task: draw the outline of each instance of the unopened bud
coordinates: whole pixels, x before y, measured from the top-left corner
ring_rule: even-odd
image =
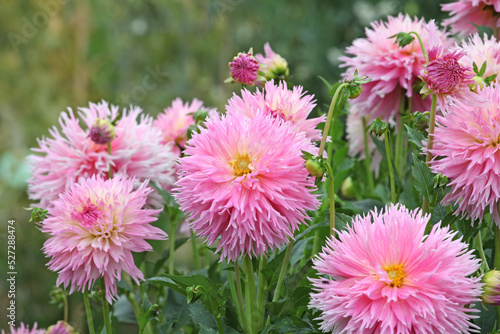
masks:
[[[496,270],[492,270],[485,273],[481,281],[485,284],[483,287],[483,293],[481,297],[484,303],[493,305],[498,306],[500,305],[500,271]]]
[[[349,98],[351,99],[355,99],[360,96],[360,95],[362,92],[362,86],[359,84],[355,84],[350,87],[350,94]]]
[[[355,198],[355,188],[354,183],[351,177],[347,177],[342,183],[341,188],[341,195],[348,199],[352,199]]]
[[[90,130],[88,137],[97,144],[106,144],[110,142],[116,138],[115,128],[110,121],[98,118],[94,123]]]
[[[311,158],[307,160],[305,165],[307,170],[310,174],[311,175],[317,178],[321,178],[324,174],[325,171],[323,166],[322,166],[321,162],[316,159],[312,158]]]

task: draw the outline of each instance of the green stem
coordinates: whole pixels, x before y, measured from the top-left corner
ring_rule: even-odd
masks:
[[[395,156],[394,158],[395,162],[396,170],[401,180],[403,177],[404,168],[403,170],[404,153],[403,147],[404,131],[404,123],[403,119],[404,115],[406,99],[404,92],[401,97],[400,108],[396,129],[397,133],[396,132],[396,137]]]
[[[108,178],[111,179],[112,179],[113,175],[112,165],[110,162],[108,173]],[[108,143],[107,144],[107,148],[108,154],[110,157],[112,152],[111,149],[111,142],[110,142]]]
[[[89,334],[95,334],[92,312],[90,305],[88,294],[88,292],[86,289],[83,293],[84,303],[86,312],[87,322],[89,330]]]
[[[263,320],[264,320],[263,316],[265,313],[265,305],[268,289],[268,285],[263,275],[263,270],[267,262],[267,257],[262,256],[259,261],[259,266],[257,276],[257,305],[258,309],[259,321],[256,328],[263,328]]]
[[[243,296],[242,292],[240,274],[239,276],[240,271],[238,263],[238,261],[234,261],[235,269],[236,281],[237,297],[240,311],[242,319],[242,326],[245,331],[245,332],[249,333],[250,331],[249,326],[247,322],[245,317],[245,313],[243,307]]]
[[[217,323],[219,333],[225,334],[224,333],[224,331],[222,323],[220,317],[217,317],[215,318]]]
[[[482,230],[480,230],[477,235],[477,239],[478,247],[477,249],[482,260],[482,263],[481,268],[483,268],[483,267],[488,271],[490,270],[486,257],[484,251],[482,240]]]
[[[174,254],[175,252],[175,236],[176,230],[177,220],[173,219],[171,222],[170,241],[169,263],[169,274],[173,275],[174,274],[175,274],[174,266],[175,258]]]
[[[428,134],[427,145],[426,162],[428,165],[432,158],[432,154],[430,151],[432,150],[433,146],[435,126],[435,122],[437,106],[437,98],[436,93],[432,95],[431,109]],[[427,213],[429,209],[429,206],[427,201],[425,197],[423,199],[422,212]]]
[[[106,288],[104,278],[101,278],[101,293],[102,299],[103,317],[106,333],[107,334],[112,334],[112,329],[110,319],[109,305],[107,300],[106,297]]]
[[[246,255],[244,258],[245,263],[246,281],[247,286],[246,293],[247,318],[247,322],[250,330],[250,334],[258,334],[258,318],[256,301],[256,289],[254,275],[253,265],[250,256]]]
[[[420,36],[417,32],[413,31],[412,31],[407,34],[412,34],[416,36],[419,42],[424,58],[427,65],[429,63],[429,59],[422,40]]]
[[[384,135],[385,147],[387,159],[389,170],[390,181],[391,195],[391,202],[395,204],[396,203],[396,199],[395,184],[394,172],[392,164],[390,149],[389,144],[389,135],[390,137],[389,131],[386,130]]]
[[[335,235],[335,196],[334,185],[334,181],[333,177],[329,179],[329,191],[330,211],[330,234],[333,238]]]
[[[244,311],[242,305],[242,299],[240,303],[240,297],[237,293],[236,290],[235,281],[232,272],[228,271],[227,270],[229,286],[231,295],[231,297],[236,307],[236,311],[238,319],[243,328],[245,329],[245,327],[243,323],[244,317]]]
[[[333,111],[337,101],[339,95],[341,91],[344,87],[350,85],[347,83],[343,83],[339,85],[339,86],[336,90],[329,107],[328,113],[323,132],[323,135],[319,150],[318,157],[322,158],[328,135],[330,124],[332,120],[333,116]]]
[[[135,293],[133,292],[128,292],[127,294],[126,292],[126,297],[130,304],[131,304],[136,320],[138,320],[140,315],[140,308],[135,297]]]
[[[290,242],[287,247],[285,254],[284,260],[283,260],[277,283],[275,291],[272,302],[276,302],[279,300],[281,293],[281,287],[283,283],[287,270],[291,255],[294,243],[295,242],[291,241]]]
[[[64,301],[64,322],[68,322],[68,301],[67,296],[65,291],[63,295]]]
[[[200,260],[199,255],[198,244],[197,239],[193,231],[191,229],[191,240],[193,253],[195,269],[198,270],[202,269],[201,268]]]
[[[497,271],[498,270],[500,269],[500,232],[499,228],[495,222],[494,225],[494,236],[495,240],[494,261],[494,267]],[[497,326],[500,326],[500,306],[496,306],[497,316]]]
[[[371,161],[369,149],[368,136],[366,120],[364,116],[362,118],[363,127],[364,145],[365,157],[364,161],[367,178],[369,191],[369,194],[372,195],[374,190],[374,184],[373,175],[371,171]]]

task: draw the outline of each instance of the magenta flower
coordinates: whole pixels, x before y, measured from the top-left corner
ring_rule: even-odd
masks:
[[[436,127],[434,137],[434,145],[431,151],[434,158],[430,163],[433,173],[441,173],[450,180],[451,191],[444,198],[442,202],[445,206],[453,202],[459,206],[454,214],[470,217],[473,221],[481,220],[487,207],[497,225],[500,226],[500,220],[497,206],[500,199],[500,170],[498,162],[500,135],[500,88],[486,87],[477,94],[486,101],[481,105],[472,105],[467,101],[456,101],[448,107],[445,114],[436,118]]]
[[[116,138],[116,133],[114,127],[109,120],[104,120],[97,118],[91,128],[88,136],[94,143],[99,144],[105,144],[109,143]]]
[[[402,334],[419,333],[468,333],[470,328],[478,329],[470,320],[477,317],[469,313],[478,311],[468,306],[479,300],[482,285],[478,277],[472,276],[480,266],[479,261],[460,239],[454,239],[456,232],[450,232],[448,227],[441,228],[440,224],[434,225],[429,235],[423,235],[431,215],[422,215],[420,210],[410,211],[401,205],[393,205],[380,212],[372,211],[366,216],[356,216],[347,230],[339,232],[339,239],[334,238],[327,240],[327,244],[314,260],[314,267],[320,275],[329,275],[325,278],[311,279],[315,292],[311,293],[310,307],[320,311],[321,330],[336,333],[362,334],[373,333],[398,333]]]
[[[359,105],[359,112],[364,115],[369,115],[374,119],[380,117],[386,121],[397,116],[399,111],[402,97],[412,98],[412,111],[424,111],[430,109],[431,98],[422,100],[418,91],[413,91],[413,85],[419,82],[419,77],[425,63],[424,56],[417,40],[402,48],[395,44],[395,38],[389,38],[399,33],[415,31],[421,36],[425,48],[429,49],[429,32],[425,29],[423,19],[412,19],[407,15],[400,14],[396,17],[388,17],[388,22],[375,22],[371,24],[371,28],[366,28],[366,38],[355,39],[352,46],[347,47],[346,52],[353,57],[341,56],[342,67],[347,67],[346,72],[342,75],[347,78],[353,78],[356,69],[360,76],[368,76],[372,81],[363,85],[363,91],[356,101]],[[444,32],[439,31],[437,37],[443,41],[444,45],[448,46],[452,44]]]
[[[226,107],[227,113],[238,113],[250,118],[260,110],[274,118],[278,118],[289,123],[299,132],[304,132],[307,138],[311,141],[320,141],[322,137],[322,131],[316,128],[320,123],[325,121],[325,115],[315,118],[307,118],[316,105],[313,95],[308,95],[301,86],[294,86],[292,90],[288,89],[286,82],[281,81],[276,86],[273,80],[266,83],[263,91],[257,90],[254,94],[245,89],[241,90],[241,97],[235,94],[228,102]]]
[[[471,34],[477,31],[475,25],[491,27],[493,29],[500,27],[500,2],[497,0],[459,0],[454,2],[441,5],[442,10],[449,12],[451,17],[443,21],[444,26],[450,26],[452,33],[464,36]]]
[[[6,333],[3,329],[1,334],[45,334],[45,330],[43,329],[37,329],[37,323],[35,323],[32,329],[31,329],[23,323],[21,321],[20,327],[16,328],[10,326],[10,333]]]
[[[264,46],[265,56],[261,54],[256,54],[255,57],[261,67],[262,72],[264,77],[267,81],[275,79],[278,80],[285,80],[289,75],[289,70],[287,61],[282,57],[278,54],[273,51],[268,41]]]
[[[184,103],[179,97],[173,101],[171,106],[166,109],[163,113],[159,114],[154,122],[154,126],[160,129],[163,135],[163,143],[168,143],[173,147],[173,151],[180,157],[180,151],[179,147],[184,148],[187,137],[187,132],[190,126],[195,124],[193,116],[197,111],[206,111],[207,113],[216,109],[203,107],[203,102],[197,99],[193,99],[192,103]]]
[[[121,272],[125,271],[137,282],[144,279],[142,273],[134,264],[132,252],[152,251],[152,247],[144,240],[166,240],[167,234],[150,224],[162,210],[143,209],[148,195],[153,189],[147,187],[146,180],[134,191],[134,179],[120,175],[107,180],[97,176],[81,180],[73,185],[54,202],[41,230],[51,236],[44,244],[43,250],[47,257],[51,258],[48,264],[50,270],[58,272],[57,285],[64,284],[65,289],[71,284],[70,292],[90,290],[98,278],[102,277],[105,283],[107,300],[111,303],[117,296],[116,280],[121,280]]]
[[[259,65],[257,61],[253,56],[251,51],[247,53],[238,53],[238,56],[234,57],[232,62],[229,63],[231,77],[234,81],[234,82],[253,86],[258,77]]]
[[[256,256],[264,255],[271,248],[285,244],[293,237],[293,232],[309,218],[305,210],[314,210],[320,205],[313,192],[315,188],[313,179],[309,178],[301,152],[307,145],[304,133],[298,133],[289,124],[257,110],[251,118],[238,113],[228,113],[224,118],[215,113],[208,118],[203,129],[189,140],[185,152],[186,156],[179,159],[179,180],[175,183],[174,195],[182,210],[187,213],[192,221],[190,226],[196,234],[206,239],[207,243],[211,245],[218,241],[217,252],[221,251],[221,259],[237,260],[241,255]]]
[[[107,175],[110,167],[114,173],[122,173],[141,180],[148,179],[160,186],[167,187],[174,183],[174,161],[176,157],[172,152],[170,146],[162,143],[162,135],[159,129],[153,128],[153,121],[151,117],[143,115],[141,109],[132,106],[130,110],[124,110],[121,117],[114,128],[117,137],[111,141],[111,156],[108,152],[107,145],[95,143],[89,136],[90,129],[94,126],[97,119],[112,120],[118,116],[118,108],[104,101],[98,104],[89,103],[89,108],[79,108],[79,114],[84,123],[83,127],[70,108],[67,113],[62,112],[59,121],[62,133],[55,127],[49,130],[52,138],[43,138],[38,141],[40,147],[32,149],[36,153],[28,157],[31,177],[28,181],[28,191],[30,199],[40,201],[36,206],[49,209],[51,201],[55,200],[74,183],[83,178],[87,178],[95,175],[103,177]],[[155,191],[150,198],[150,204],[158,208],[162,205],[161,198]]]

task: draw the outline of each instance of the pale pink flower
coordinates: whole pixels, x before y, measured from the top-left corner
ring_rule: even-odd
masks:
[[[180,148],[184,148],[187,137],[187,133],[190,126],[195,124],[193,116],[197,111],[202,111],[209,112],[216,109],[204,107],[203,102],[197,99],[193,99],[191,103],[188,102],[184,103],[179,97],[172,102],[171,106],[165,109],[163,113],[159,114],[154,122],[154,126],[160,129],[163,135],[163,143],[168,143],[173,146],[173,151],[180,157]]]
[[[281,81],[276,85],[273,80],[266,83],[263,91],[257,90],[254,94],[245,89],[241,90],[241,97],[235,94],[228,102],[226,107],[227,113],[239,113],[250,118],[260,109],[265,113],[289,123],[299,132],[304,132],[307,138],[311,141],[320,141],[322,137],[322,131],[316,128],[319,124],[325,121],[325,115],[315,118],[308,118],[308,117],[316,105],[313,95],[308,95],[301,86],[295,86],[290,90],[287,86],[286,82]]]
[[[42,231],[51,235],[44,245],[43,250],[47,257],[51,258],[48,264],[50,270],[58,272],[57,285],[64,284],[65,289],[71,284],[70,292],[90,290],[98,278],[102,277],[105,283],[107,300],[111,303],[117,296],[116,280],[121,280],[122,270],[137,282],[144,279],[143,274],[134,263],[132,252],[152,251],[152,247],[144,240],[164,240],[167,236],[165,232],[149,224],[157,220],[156,216],[162,210],[143,209],[148,195],[152,190],[145,181],[134,191],[134,180],[120,175],[107,180],[94,175],[90,178],[81,180],[73,185],[56,200],[43,224]]]
[[[289,70],[287,61],[282,57],[278,54],[273,51],[269,43],[267,41],[264,46],[265,56],[261,54],[256,54],[255,57],[260,65],[260,69],[263,73],[264,78],[268,81],[273,79],[280,80],[285,80],[289,75]]]
[[[69,107],[67,113],[61,113],[59,120],[61,131],[55,127],[49,130],[51,138],[43,138],[38,141],[40,147],[32,149],[36,153],[28,157],[31,177],[28,181],[29,199],[41,201],[35,205],[45,208],[51,207],[50,202],[56,199],[75,182],[93,175],[106,176],[111,165],[113,173],[121,173],[135,177],[140,180],[149,179],[156,184],[166,188],[174,183],[174,162],[176,157],[172,152],[170,146],[162,143],[162,135],[159,129],[153,127],[153,121],[151,117],[143,115],[140,108],[132,107],[128,110],[123,110],[121,117],[114,127],[116,135],[115,139],[111,141],[111,154],[108,153],[107,144],[96,144],[89,136],[89,132],[97,119],[113,120],[118,116],[119,108],[104,101],[98,104],[89,103],[89,108],[80,108],[79,113],[84,126]],[[162,206],[160,196],[155,192],[150,198],[150,204],[156,207]]]
[[[481,219],[488,206],[496,224],[500,227],[500,220],[497,206],[500,199],[500,166],[498,162],[500,157],[500,88],[485,87],[477,93],[486,101],[481,105],[472,105],[467,101],[456,101],[448,107],[443,116],[437,116],[433,148],[431,152],[434,158],[430,163],[432,171],[436,173],[441,173],[450,180],[451,191],[444,198],[442,203],[446,206],[454,202],[459,206],[454,214],[470,217],[473,221]]]
[[[188,141],[185,152],[186,156],[179,159],[179,178],[173,191],[181,210],[187,213],[192,221],[190,226],[196,234],[206,239],[207,243],[211,245],[218,241],[217,252],[221,251],[221,259],[237,260],[241,255],[256,256],[265,255],[268,250],[289,242],[298,226],[309,219],[306,210],[314,210],[320,205],[314,192],[314,179],[309,177],[301,151],[307,146],[304,133],[298,133],[288,123],[259,111],[249,118],[239,113],[229,113],[223,118],[214,112],[207,120],[204,127]]]
[[[313,261],[318,274],[329,276],[312,280],[315,292],[311,293],[310,307],[320,311],[321,330],[326,332],[352,334],[385,333],[409,334],[414,333],[465,333],[479,328],[469,321],[477,316],[469,314],[478,311],[469,306],[479,300],[482,285],[478,277],[473,276],[481,264],[464,242],[455,238],[457,232],[450,232],[448,227],[433,226],[429,234],[425,236],[425,230],[430,218],[418,209],[410,211],[401,205],[391,205],[380,212],[372,211],[366,216],[356,216],[346,230],[339,232],[338,238],[328,239],[320,254]]]
[[[258,77],[259,64],[253,56],[251,51],[247,53],[240,53],[235,57],[234,57],[232,62],[229,63],[230,73],[232,78],[236,83],[240,83],[246,85],[254,85]]]
[[[45,330],[43,329],[37,329],[37,323],[35,323],[32,329],[31,329],[23,323],[21,322],[20,326],[17,328],[12,327],[14,326],[10,326],[10,332],[8,332],[8,333],[3,330],[2,330],[1,334],[45,334]]]
[[[451,28],[452,33],[464,36],[471,34],[477,31],[475,25],[491,27],[493,29],[500,27],[500,2],[497,0],[459,0],[454,2],[441,5],[442,10],[449,12],[451,17],[443,21],[443,25],[452,27]]]
[[[343,56],[339,58],[343,63],[340,67],[347,67],[346,72],[342,75],[346,78],[353,78],[356,69],[360,76],[367,76],[372,80],[363,85],[363,91],[357,99],[362,114],[371,115],[374,119],[380,117],[386,121],[397,117],[403,97],[412,98],[411,111],[422,111],[430,110],[431,99],[427,98],[423,100],[418,91],[413,91],[414,84],[418,83],[425,61],[419,42],[416,40],[402,48],[395,43],[395,38],[389,38],[401,32],[417,32],[421,37],[425,48],[429,48],[429,32],[425,29],[423,19],[412,19],[407,15],[400,14],[396,17],[389,16],[387,22],[373,22],[370,27],[365,30],[366,38],[358,38],[346,49],[346,53],[353,57]],[[444,32],[439,31],[437,37],[442,40],[446,47],[452,44]]]

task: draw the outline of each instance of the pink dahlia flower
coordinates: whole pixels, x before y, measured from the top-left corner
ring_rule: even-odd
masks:
[[[113,173],[120,173],[135,177],[141,180],[148,179],[160,186],[167,187],[172,185],[174,181],[174,162],[176,157],[172,152],[170,146],[162,143],[162,135],[159,129],[153,127],[153,121],[151,117],[143,115],[140,108],[133,107],[129,110],[123,110],[121,117],[114,127],[116,138],[111,141],[111,154],[108,153],[107,144],[96,144],[89,136],[90,131],[97,119],[114,120],[118,115],[118,108],[104,101],[98,104],[89,103],[89,108],[79,108],[79,114],[83,122],[83,126],[69,107],[67,113],[62,112],[59,121],[62,133],[55,127],[49,130],[52,138],[43,138],[38,141],[39,147],[32,150],[39,154],[33,154],[28,157],[28,163],[30,167],[31,177],[28,181],[28,191],[30,199],[41,201],[35,205],[49,209],[51,201],[55,200],[74,183],[83,178],[87,178],[95,175],[103,177],[107,175],[111,165]],[[161,206],[159,195],[155,193],[150,199],[153,206]]]
[[[432,171],[436,173],[440,172],[450,180],[451,190],[443,199],[443,204],[448,205],[454,201],[458,206],[456,214],[461,214],[474,220],[481,220],[487,207],[497,225],[500,226],[500,220],[497,206],[500,199],[500,166],[498,162],[500,155],[500,88],[485,87],[477,92],[486,102],[482,105],[471,105],[466,101],[457,101],[448,107],[445,116],[437,116],[433,148],[431,152],[435,158],[430,162]]]
[[[308,117],[316,105],[313,95],[307,95],[301,86],[294,86],[292,90],[288,89],[286,82],[281,81],[276,86],[273,80],[266,83],[263,91],[257,90],[254,94],[245,89],[241,90],[241,97],[235,94],[228,102],[226,109],[229,114],[234,113],[238,113],[250,118],[260,110],[267,114],[291,124],[297,131],[305,133],[306,137],[311,141],[320,141],[322,137],[322,131],[316,128],[320,123],[325,121],[325,115],[315,118],[308,119]]]
[[[477,31],[475,25],[491,27],[493,29],[500,27],[500,2],[497,0],[459,0],[454,2],[440,5],[442,9],[444,11],[450,12],[451,17],[443,21],[444,26],[450,26],[452,33],[464,36],[471,34]]]
[[[357,334],[378,333],[397,333],[401,334],[422,333],[468,333],[470,328],[479,329],[469,321],[474,318],[470,313],[477,311],[467,306],[479,300],[482,285],[479,278],[472,276],[481,265],[466,244],[454,238],[457,232],[450,232],[448,227],[434,225],[429,235],[423,235],[431,215],[422,215],[420,210],[410,211],[403,206],[392,205],[381,212],[373,211],[367,216],[356,216],[347,230],[339,233],[339,239],[329,239],[319,255],[313,260],[315,269],[322,275],[328,275],[328,278],[311,279],[314,286],[309,306],[320,311],[321,328],[324,332]]]
[[[230,73],[232,78],[234,82],[253,86],[258,77],[259,64],[253,56],[251,51],[247,53],[240,53],[235,57],[234,57],[232,62],[229,63]]]
[[[42,227],[42,231],[52,236],[44,243],[43,252],[51,259],[48,264],[50,270],[58,272],[57,285],[64,284],[65,288],[71,284],[70,292],[90,290],[97,279],[102,276],[105,283],[107,300],[111,303],[117,296],[116,280],[121,280],[122,269],[136,281],[143,280],[143,274],[134,264],[132,252],[152,251],[152,247],[144,240],[164,240],[167,236],[161,229],[149,225],[158,219],[154,217],[162,210],[143,209],[148,195],[152,190],[145,181],[134,191],[135,180],[121,175],[107,180],[94,175],[90,178],[81,180],[73,185],[54,202]]]
[[[274,79],[281,80],[285,80],[289,75],[289,70],[287,61],[282,57],[278,54],[273,51],[268,41],[264,46],[265,56],[261,54],[256,54],[255,57],[261,66],[261,70],[265,79],[269,81]]]
[[[207,120],[204,129],[189,140],[185,152],[186,156],[179,159],[179,180],[175,183],[174,195],[182,210],[187,213],[192,221],[190,226],[196,234],[206,239],[210,245],[219,240],[217,251],[221,251],[221,259],[237,260],[242,255],[257,256],[264,255],[270,248],[287,243],[299,225],[309,219],[305,210],[314,210],[320,205],[314,193],[314,179],[309,177],[301,151],[307,146],[304,133],[297,133],[288,123],[258,111],[250,119],[239,113],[229,113],[222,118],[214,112]]]
[[[366,38],[355,39],[352,46],[347,47],[346,52],[353,57],[341,56],[342,67],[347,67],[346,72],[342,75],[347,78],[353,78],[356,69],[360,76],[368,76],[372,81],[363,85],[363,91],[357,100],[362,114],[371,115],[373,119],[380,117],[386,121],[397,116],[400,109],[402,97],[412,98],[411,111],[424,111],[430,109],[431,98],[422,100],[421,95],[413,91],[413,85],[419,82],[419,76],[422,71],[425,61],[419,42],[415,41],[401,49],[395,42],[395,38],[389,38],[399,33],[415,31],[421,36],[425,48],[429,49],[429,32],[425,29],[423,19],[412,19],[407,15],[400,14],[396,17],[389,16],[387,22],[375,22],[371,24],[371,28],[366,28]],[[444,32],[438,31],[438,38],[442,40],[445,46],[450,46],[451,42]]]
[[[198,110],[209,112],[215,109],[204,107],[202,101],[195,99],[190,103],[184,103],[179,97],[173,101],[171,106],[166,109],[163,113],[159,114],[154,122],[154,126],[160,129],[163,135],[163,143],[167,143],[171,144],[175,153],[180,156],[180,148],[184,148],[187,137],[187,131],[191,125],[195,124],[193,116]]]
[[[483,63],[486,62],[486,68],[483,77],[484,78],[497,74],[497,76],[493,82],[498,83],[500,79],[499,74],[500,76],[500,41],[499,43],[493,35],[490,39],[485,33],[482,39],[477,33],[471,36],[458,47],[455,49],[465,52],[464,56],[460,59],[460,63],[468,67],[473,67],[473,63],[477,64],[478,69],[482,67]],[[482,88],[484,85],[477,81],[477,87]]]
[[[3,330],[2,330],[1,334],[45,334],[45,330],[43,329],[37,329],[37,323],[35,323],[32,329],[31,329],[23,323],[22,324],[21,322],[20,327],[16,328],[10,326],[10,332],[8,333]]]

